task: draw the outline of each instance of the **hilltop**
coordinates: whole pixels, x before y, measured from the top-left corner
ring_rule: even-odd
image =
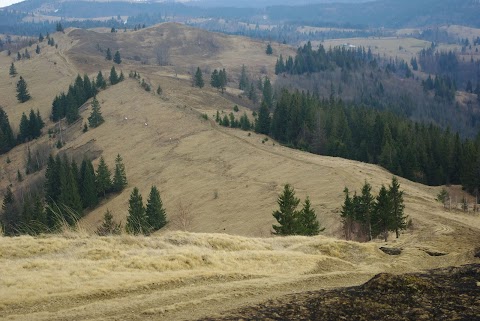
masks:
[[[23,112],[38,108],[43,118],[49,120],[53,98],[73,82],[77,74],[93,76],[100,70],[107,74],[113,64],[104,58],[106,48],[121,51],[123,62],[115,67],[126,75],[126,80],[97,94],[106,123],[83,134],[82,127],[90,112],[90,103],[80,109],[81,120],[63,129],[66,144],[59,150],[73,157],[92,156],[96,166],[100,155],[111,165],[117,154],[122,155],[127,170],[128,186],[122,193],[109,197],[79,222],[80,232],[52,236],[5,238],[0,239],[0,266],[6,277],[0,280],[1,312],[12,317],[45,320],[81,318],[166,319],[176,320],[204,317],[292,292],[331,287],[359,285],[380,272],[398,273],[477,262],[472,253],[479,243],[480,219],[478,214],[455,211],[447,212],[435,199],[440,189],[400,179],[400,184],[405,193],[405,212],[412,220],[412,226],[398,238],[387,243],[376,241],[366,244],[342,241],[339,216],[345,186],[357,191],[368,180],[376,194],[382,184],[389,184],[392,174],[378,166],[337,158],[320,156],[285,147],[259,134],[219,126],[213,120],[216,112],[251,115],[252,103],[237,90],[241,66],[245,63],[251,80],[267,75],[275,81],[274,66],[278,54],[293,55],[294,49],[285,45],[273,44],[275,56],[266,56],[264,42],[202,31],[177,24],[167,23],[133,32],[70,29],[52,35],[59,48],[43,45],[40,54],[15,63],[19,72],[27,81],[33,99],[21,105],[15,99],[15,84],[18,78],[10,78],[6,72],[0,73],[1,103],[15,128]],[[151,237],[120,236],[103,238],[92,235],[108,208],[116,220],[125,224],[130,193],[136,185],[145,198],[151,185],[158,185],[170,224]],[[320,222],[326,229],[322,236],[277,238],[270,237],[277,197],[286,182],[292,184],[300,198],[310,197]],[[1,156],[0,191],[4,191],[9,184],[18,191],[44,173],[28,175],[22,183],[15,180],[17,170],[25,168],[26,143]],[[192,86],[192,69],[198,66],[205,70],[225,68],[229,76],[225,95],[210,86],[200,89]],[[54,153],[57,139],[49,136],[47,130],[56,126],[48,120],[43,137],[29,143],[30,149],[45,145]],[[153,89],[162,86],[163,95],[145,91],[135,79],[128,78],[129,71],[136,71]],[[158,66],[155,48],[170,47],[166,66]],[[379,250],[380,245],[402,249],[401,256],[390,256]],[[181,215],[181,207],[189,211],[188,223],[180,228],[175,223]],[[5,72],[13,58],[0,54],[0,64]],[[240,112],[233,111],[236,104]]]

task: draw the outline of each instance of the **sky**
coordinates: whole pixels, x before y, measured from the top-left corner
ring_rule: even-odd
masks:
[[[0,0],[0,8],[7,6],[8,6],[15,3],[21,2],[24,0]]]

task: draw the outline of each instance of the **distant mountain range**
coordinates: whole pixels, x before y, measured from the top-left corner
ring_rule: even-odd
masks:
[[[147,2],[143,1],[84,1],[28,0],[14,5],[7,8],[25,12],[35,11],[56,16],[74,18],[91,18],[123,15],[129,16],[142,15],[147,16],[165,14],[188,18],[203,17],[235,19],[253,22],[257,19],[266,20],[267,23],[283,23],[294,22],[307,25],[349,25],[380,28],[378,27],[393,28],[420,27],[453,24],[480,27],[480,0],[406,0],[402,1],[394,0],[379,0],[375,1],[357,0],[260,0],[256,1],[238,0],[231,2],[226,2],[218,0],[187,0]]]

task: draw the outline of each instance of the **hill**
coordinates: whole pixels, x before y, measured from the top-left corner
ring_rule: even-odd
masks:
[[[79,222],[80,232],[53,236],[0,238],[0,268],[3,272],[0,282],[0,312],[13,318],[47,320],[82,318],[159,319],[179,320],[204,317],[292,292],[329,287],[359,285],[380,272],[397,273],[476,262],[472,252],[479,243],[480,218],[478,214],[455,211],[448,212],[434,199],[441,189],[399,179],[405,194],[406,213],[414,224],[398,238],[387,243],[376,241],[366,244],[338,240],[341,235],[339,213],[345,186],[358,191],[365,181],[371,182],[376,194],[381,185],[390,183],[391,174],[378,166],[337,158],[319,156],[287,148],[258,134],[219,126],[211,120],[216,112],[243,114],[252,103],[238,95],[237,82],[242,64],[248,67],[250,79],[258,79],[264,66],[273,73],[276,57],[265,55],[265,43],[201,31],[176,24],[164,24],[133,32],[105,33],[72,29],[52,35],[59,48],[43,45],[40,54],[16,63],[18,71],[26,80],[33,98],[24,104],[17,103],[14,96],[16,78],[10,78],[6,72],[12,60],[1,54],[0,88],[4,89],[1,103],[13,124],[18,124],[22,112],[38,108],[44,119],[48,119],[53,98],[72,83],[77,73],[95,75],[98,70],[108,72],[112,65],[97,48],[119,50],[124,60],[117,68],[125,72],[136,71],[155,89],[160,84],[164,92],[161,96],[144,90],[136,79],[128,79],[97,94],[106,123],[82,134],[82,126],[91,111],[88,103],[80,109],[81,120],[63,129],[65,144],[59,151],[80,159],[85,155],[93,156],[96,165],[101,154],[109,165],[121,153],[127,170],[128,186],[122,193],[109,197]],[[158,185],[170,224],[151,238],[120,236],[103,238],[92,235],[108,208],[116,220],[125,223],[130,193],[135,185],[145,197],[152,185]],[[269,238],[277,197],[286,182],[292,184],[302,199],[309,195],[320,222],[326,229],[321,237]],[[22,183],[15,180],[16,171],[25,169],[26,143],[1,156],[0,188],[3,192],[9,185],[19,191],[44,173],[29,174]],[[226,68],[229,79],[225,95],[209,86],[199,89],[191,85],[191,66],[201,66],[203,70]],[[57,139],[46,134],[48,128],[58,126],[48,121],[44,136],[27,144],[32,149],[44,145],[54,152]],[[154,47],[167,43],[170,48],[170,63],[166,66],[157,66]],[[379,250],[380,245],[402,249],[401,256],[390,256]],[[292,54],[292,49],[283,45],[274,45],[274,50],[285,55]],[[236,103],[241,111],[235,113],[233,108]],[[180,228],[194,233],[179,232]]]

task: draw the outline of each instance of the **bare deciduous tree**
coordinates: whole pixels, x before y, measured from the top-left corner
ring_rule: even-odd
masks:
[[[171,221],[172,224],[175,229],[178,229],[184,231],[188,231],[191,227],[193,220],[193,216],[191,212],[191,204],[184,205],[180,200],[177,204],[176,209],[176,215]]]
[[[162,66],[166,66],[170,64],[170,51],[168,47],[159,45],[155,48],[155,52],[156,58],[158,65]]]

